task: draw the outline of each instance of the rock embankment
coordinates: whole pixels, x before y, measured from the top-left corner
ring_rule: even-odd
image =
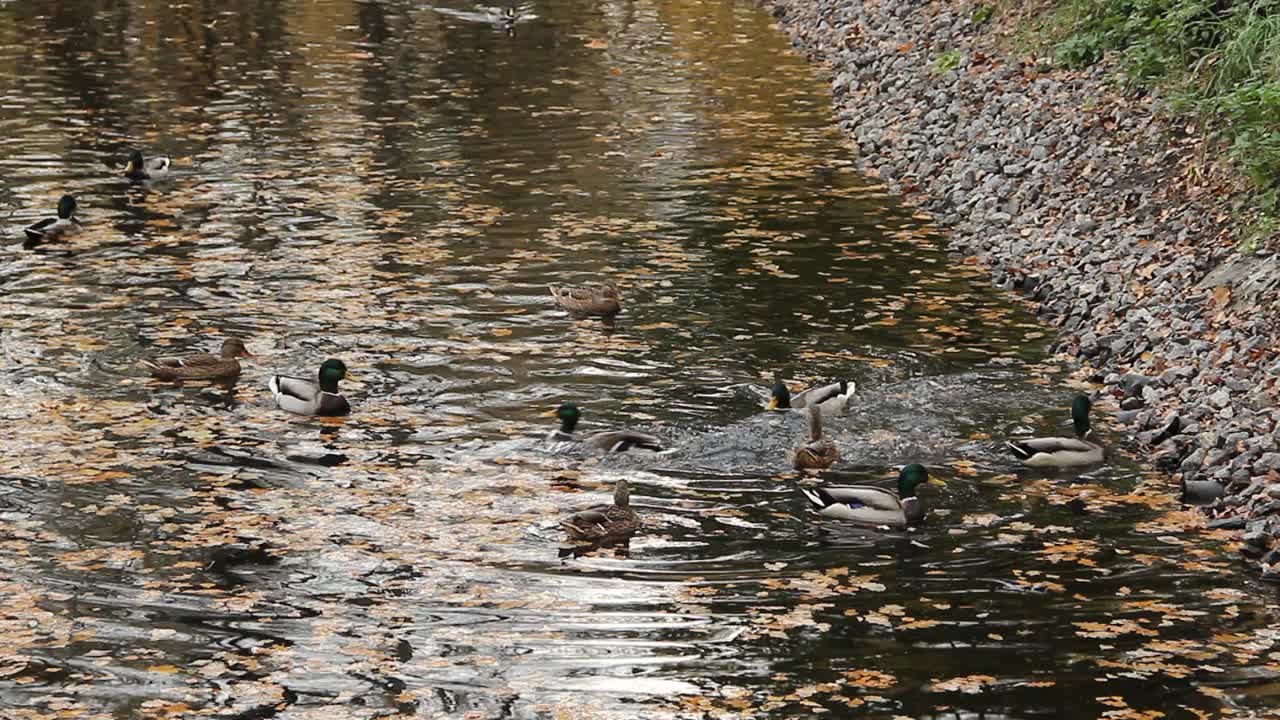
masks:
[[[798,47],[828,66],[838,121],[855,143],[862,168],[933,213],[952,233],[952,249],[989,265],[997,285],[1026,294],[1044,320],[1060,328],[1056,349],[1095,369],[1125,411],[1117,416],[1158,466],[1201,491],[1223,485],[1227,494],[1208,509],[1216,525],[1241,528],[1248,557],[1260,559],[1263,575],[1280,575],[1280,411],[1275,402],[1280,371],[1273,314],[1280,276],[1276,257],[1241,245],[1237,236],[1242,195],[1212,162],[1213,149],[1186,120],[1161,116],[1157,97],[1123,92],[1106,61],[1081,72],[1058,69],[1004,49],[1017,17],[991,18],[982,6],[966,2],[895,0],[764,0]]]

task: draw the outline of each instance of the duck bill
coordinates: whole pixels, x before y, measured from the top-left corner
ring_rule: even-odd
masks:
[[[553,409],[539,414],[540,417],[557,417],[557,410]]]
[[[766,406],[766,410],[774,410],[778,409],[778,402],[777,398],[770,398]]]
[[[929,484],[934,485],[940,487],[946,487],[946,483],[940,479],[931,477],[926,481]]]

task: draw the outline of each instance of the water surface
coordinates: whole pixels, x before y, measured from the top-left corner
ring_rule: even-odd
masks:
[[[743,717],[829,713],[873,717],[1211,717],[1260,713],[1275,700],[1270,594],[1239,576],[1217,538],[1172,501],[1170,483],[1117,451],[1106,468],[1056,476],[1022,472],[994,450],[1004,435],[1062,430],[1070,394],[1089,387],[1045,355],[1045,330],[943,247],[946,238],[851,166],[852,151],[832,128],[822,83],[753,4],[703,1],[522,4],[511,28],[482,5],[321,2],[29,2],[0,4],[0,170],[10,239],[0,254],[3,453],[0,468],[1,705],[17,717]],[[909,534],[866,531],[814,519],[797,488],[820,481],[886,483],[903,462],[926,462],[949,486],[928,496],[933,521]],[[800,417],[760,411],[775,376],[799,386],[846,377],[861,388],[847,415],[829,424],[845,460],[821,477],[792,474],[786,455],[805,431]],[[605,498],[619,477],[629,478],[647,527],[626,548],[563,554],[557,517]],[[341,357],[357,376],[343,385],[357,410],[349,419],[316,421],[276,411],[262,385],[271,371],[311,374],[325,357]],[[670,453],[599,458],[547,450],[544,412],[569,399],[583,407],[585,429],[632,425],[662,436]],[[236,387],[157,384],[135,364],[146,353],[214,349],[228,333],[244,338],[255,355]],[[550,304],[547,283],[619,283],[626,307],[615,323],[570,318]],[[75,192],[88,231],[72,241],[23,249],[19,228],[52,211],[61,192]],[[172,181],[132,187],[118,178],[130,149],[174,156]]]

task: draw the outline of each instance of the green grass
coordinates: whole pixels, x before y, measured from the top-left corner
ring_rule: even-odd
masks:
[[[963,52],[953,49],[939,54],[934,60],[932,65],[935,72],[940,73],[945,73],[956,68],[964,58]]]
[[[1228,159],[1252,180],[1258,190],[1258,206],[1269,216],[1280,214],[1280,98],[1280,0],[1061,0],[1034,33],[1052,48],[1055,63],[1076,68],[1096,62],[1107,52],[1120,53],[1128,84],[1162,90],[1172,101],[1173,110],[1196,112],[1207,132],[1224,139]]]

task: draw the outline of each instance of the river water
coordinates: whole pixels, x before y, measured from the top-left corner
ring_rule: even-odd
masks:
[[[1116,446],[1107,465],[1081,473],[1027,473],[996,451],[1004,435],[1063,431],[1070,395],[1090,387],[1046,354],[1047,331],[961,259],[944,254],[945,237],[851,167],[852,152],[832,127],[823,85],[752,3],[549,0],[520,6],[510,27],[482,7],[401,2],[0,2],[0,161],[9,239],[0,252],[3,452],[0,469],[0,707],[5,718],[782,717],[825,711],[836,717],[1240,717],[1264,713],[1278,699],[1272,592],[1245,577],[1222,538],[1174,501],[1171,483]],[[798,490],[819,481],[888,483],[903,462],[924,462],[949,486],[924,491],[932,519],[912,532],[876,532],[816,519]],[[791,473],[786,453],[804,433],[801,417],[761,411],[774,377],[799,385],[848,377],[860,388],[846,415],[828,423],[845,459],[820,477]],[[263,385],[271,371],[310,375],[326,356],[346,361],[351,417],[317,422],[277,411]],[[607,497],[625,476],[646,526],[625,548],[566,553],[556,518]],[[659,434],[668,453],[599,457],[545,447],[546,412],[565,400],[583,407],[585,429],[629,425]],[[136,363],[149,353],[216,349],[225,335],[241,336],[255,354],[235,387],[153,382]],[[546,284],[618,282],[626,308],[614,323],[570,318],[551,304]],[[86,231],[72,240],[23,248],[20,228],[51,213],[61,193],[75,192]],[[130,149],[174,157],[172,180],[131,186],[119,177]],[[1104,439],[1122,444],[1105,400],[1096,410]]]

